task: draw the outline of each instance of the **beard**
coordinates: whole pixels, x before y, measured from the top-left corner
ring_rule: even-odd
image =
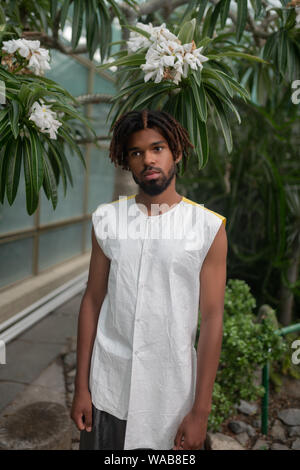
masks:
[[[159,178],[147,181],[143,180],[140,180],[132,174],[132,176],[135,182],[146,194],[154,196],[162,193],[170,184],[174,177],[176,173],[176,164],[175,162],[169,171],[167,176],[166,176],[160,172]]]

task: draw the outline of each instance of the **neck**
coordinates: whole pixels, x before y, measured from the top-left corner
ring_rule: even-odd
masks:
[[[151,204],[164,205],[171,207],[175,204],[177,204],[182,200],[182,196],[176,192],[175,185],[173,187],[169,187],[161,193],[157,195],[150,195],[146,193],[140,189],[138,193],[135,198],[136,203],[140,203],[146,206],[148,210],[151,210]]]

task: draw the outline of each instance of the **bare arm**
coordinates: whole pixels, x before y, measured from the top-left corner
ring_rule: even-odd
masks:
[[[94,229],[92,227],[92,248],[87,286],[81,302],[78,319],[77,338],[77,364],[75,382],[75,391],[71,413],[71,416],[80,430],[84,429],[87,426],[91,425],[91,403],[89,389],[89,382],[90,364],[100,310],[107,291],[107,287],[110,265],[110,260],[105,255],[99,245],[95,236]],[[85,416],[85,425],[83,421],[83,416]]]
[[[100,309],[107,291],[107,284],[110,265],[110,260],[105,256],[98,243],[95,236],[94,230],[92,227],[92,248],[87,286],[81,302],[78,320],[77,343],[77,369],[76,373],[75,386],[77,390],[88,389],[90,363]]]

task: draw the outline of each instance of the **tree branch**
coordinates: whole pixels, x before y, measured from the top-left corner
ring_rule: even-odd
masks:
[[[108,136],[98,136],[95,138],[89,138],[75,139],[75,142],[79,145],[81,145],[91,143],[95,143],[98,141],[109,141],[110,139],[110,137]]]
[[[63,53],[67,55],[74,54],[80,54],[88,52],[87,46],[78,46],[75,50],[71,47],[65,46],[57,39],[53,37],[49,36],[45,33],[37,31],[23,31],[22,37],[28,39],[36,39],[40,40],[41,44],[42,44],[51,48],[56,49]]]
[[[98,93],[94,94],[91,94],[81,95],[75,98],[78,102],[77,106],[82,105],[90,104],[107,103],[111,103],[111,101],[114,97],[113,95],[103,94]]]

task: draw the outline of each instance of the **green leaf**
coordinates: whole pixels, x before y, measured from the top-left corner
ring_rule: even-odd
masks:
[[[219,122],[225,141],[228,152],[229,153],[231,153],[232,149],[232,136],[228,119],[222,103],[220,99],[212,92],[208,89],[207,88],[207,92],[212,101],[214,105],[215,109]]]
[[[11,106],[9,112],[9,116],[11,128],[15,139],[17,139],[17,138],[19,134],[19,124],[20,108],[19,103],[16,101],[12,101]]]
[[[53,24],[57,10],[57,2],[58,4],[57,0],[50,0],[50,12],[52,21],[52,25]]]
[[[195,150],[198,158],[198,169],[199,169],[203,168],[206,164],[208,160],[209,151],[209,147],[207,131],[207,127],[206,123],[201,121],[197,118],[198,136],[198,144]]]
[[[138,80],[126,87],[121,89],[120,92],[116,93],[113,98],[114,101],[117,101],[124,97],[127,94],[140,87],[146,86],[145,85],[144,79],[139,79],[141,80]]]
[[[72,4],[74,5],[74,9],[72,27],[72,41],[71,39],[72,48],[75,49],[79,41],[81,35],[83,23],[84,5],[84,4],[83,0],[77,0]]]
[[[193,112],[194,106],[194,100],[192,91],[190,88],[186,88],[182,93],[185,102],[185,106],[182,107],[182,112],[185,116],[185,122],[186,128],[189,133],[191,141],[194,146],[197,137],[196,132],[197,134],[197,130],[194,126],[194,121],[193,117],[195,113]]]
[[[12,205],[15,199],[19,185],[20,175],[22,156],[22,140],[20,136],[16,140],[12,140],[11,139],[7,155],[8,162],[7,160],[6,186],[6,191],[7,199],[10,205]]]
[[[191,70],[191,74],[194,78],[195,81],[198,87],[199,86],[200,88],[201,83],[202,73],[201,73],[202,71],[198,69],[196,70]]]
[[[199,9],[197,17],[197,22],[200,24],[202,20],[204,12],[208,2],[208,0],[201,0],[203,1],[199,2]],[[205,36],[205,34],[202,35]]]
[[[202,37],[204,37],[209,36],[208,32],[209,26],[210,28],[210,23],[213,10],[214,7],[212,6],[210,6],[207,11],[204,20],[202,30]]]
[[[296,69],[297,57],[294,51],[294,45],[292,41],[288,40],[287,45],[287,69],[288,79],[292,82],[295,78],[296,80],[296,76],[294,76],[294,73]]]
[[[164,93],[167,89],[168,91],[169,87],[168,84],[163,83],[163,84],[153,84],[157,86],[150,86],[146,87],[143,89],[141,89],[142,93],[142,95],[137,101],[133,103],[133,109],[136,109],[142,105],[144,105],[145,106],[147,102],[151,101],[151,99],[159,94]]]
[[[5,193],[6,187],[6,181],[7,165],[9,156],[10,142],[11,141],[13,141],[12,137],[9,142],[7,144],[5,148],[2,145],[0,148],[0,196],[0,200],[3,205],[4,202]]]
[[[282,30],[279,37],[279,42],[277,52],[277,57],[279,69],[282,75],[284,76],[286,72],[286,66],[288,50],[287,41],[287,35],[286,31]]]
[[[33,180],[34,188],[37,194],[38,194],[43,181],[43,149],[40,141],[40,137],[36,130],[32,128],[28,128],[31,152],[30,157],[32,162]]]
[[[216,5],[215,4],[214,10],[211,15],[207,36],[212,37],[214,32],[217,21],[219,16],[222,3],[220,0]]]
[[[113,0],[107,0],[109,4],[110,3],[112,7],[112,8],[114,11],[119,20],[120,25],[122,23],[127,25],[127,21],[126,17],[123,12],[119,7],[117,3]]]
[[[145,63],[145,55],[140,53],[137,53],[133,54],[129,54],[125,57],[123,57],[113,62],[102,64],[95,67],[100,70],[108,68],[112,66],[119,66],[140,65],[144,63]]]
[[[221,57],[219,56],[226,57],[238,57],[252,61],[259,62],[267,64],[270,63],[257,56],[254,56],[246,53],[231,51],[227,51],[229,52],[225,52],[218,55],[205,55],[210,59],[218,59]]]
[[[23,104],[26,109],[27,105],[27,101],[29,96],[31,92],[31,90],[29,86],[25,83],[22,83],[18,96],[19,99],[22,104],[23,102]]]
[[[125,101],[118,109],[112,120],[111,125],[112,126],[113,126],[117,119],[131,107],[139,95],[143,93],[143,89],[142,88],[138,88],[138,89],[133,91],[130,95]]]
[[[55,175],[49,158],[46,151],[45,153],[44,151],[44,176],[43,187],[46,195],[49,200],[51,198],[53,209],[55,209],[57,205],[58,199],[58,197],[56,181]]]
[[[4,148],[9,139],[10,140],[13,136],[11,129],[11,126],[10,126],[8,121],[6,121],[3,126],[1,124],[0,127],[0,149]]]
[[[179,26],[185,23],[192,13],[194,9],[197,2],[197,0],[192,0],[186,3],[188,4],[184,13],[180,21]]]
[[[61,126],[58,131],[58,134],[62,136],[69,144],[70,147],[76,152],[80,159],[85,169],[86,169],[86,163],[79,146],[65,130],[63,127],[64,126]]]
[[[202,121],[206,122],[207,118],[207,114],[206,101],[203,85],[202,82],[200,87],[197,87],[197,86],[193,78],[191,78],[191,85],[192,95],[194,99],[193,100],[196,105],[196,108],[198,112],[199,116]]]
[[[62,94],[64,98],[68,98],[77,104],[77,101],[75,97],[70,94],[67,90],[52,80],[48,78],[40,76],[39,77],[27,75],[22,77],[22,82],[27,81],[30,83],[34,83],[34,86],[39,83],[41,85],[46,85],[46,90],[51,92],[52,96],[53,94],[52,90],[53,90]],[[57,99],[61,99],[61,98],[57,93],[54,95]]]
[[[87,46],[89,53],[89,59],[92,60],[97,47],[98,39],[98,18],[95,14],[93,10],[92,6],[90,2],[86,2],[86,30]],[[97,35],[97,39],[95,41],[95,35]]]
[[[221,3],[220,15],[221,21],[221,29],[224,29],[228,15],[229,11],[230,3],[231,0],[223,0],[219,3]]]
[[[0,110],[0,124],[5,118],[5,122],[7,125],[7,120],[6,115],[9,111],[9,108],[7,107],[2,110]],[[1,136],[1,131],[0,134]]]
[[[46,103],[46,101],[45,97],[51,95],[57,98],[57,93],[55,92],[50,91],[36,84],[32,86],[32,88],[31,92],[28,96],[26,106],[27,108],[31,108],[34,102],[39,100],[43,98]]]
[[[227,105],[233,112],[236,116],[239,123],[240,125],[241,123],[241,119],[239,114],[232,101],[227,98],[220,90],[210,83],[205,83],[205,87],[206,89],[210,89],[220,100],[224,102],[224,105]]]
[[[238,43],[240,41],[246,26],[248,10],[247,1],[243,0],[237,0],[237,20],[236,39]]]
[[[60,24],[62,30],[64,29],[66,18],[67,20],[67,15],[71,0],[65,0],[62,7],[61,11]]]
[[[231,87],[221,75],[220,72],[217,71],[207,67],[204,71],[203,74],[203,78],[206,77],[210,77],[218,82],[220,82],[223,86],[230,96],[231,98],[233,97],[233,93]]]
[[[255,15],[254,19],[257,20],[259,18],[262,6],[262,1],[260,0],[252,0],[252,6],[254,3]]]
[[[218,71],[219,76],[220,75],[223,75],[226,80],[230,82],[231,87],[237,91],[244,99],[246,102],[246,99],[250,99],[250,95],[247,89],[242,86],[233,78],[224,72],[220,71]]]
[[[52,109],[56,111],[61,111],[75,119],[77,119],[84,123],[92,132],[95,137],[96,137],[96,135],[95,131],[92,126],[89,122],[83,115],[79,113],[72,107],[66,104],[57,103],[53,103],[53,105]]]
[[[273,59],[274,57],[274,53],[276,50],[276,45],[278,38],[278,33],[280,32],[276,32],[272,34],[267,38],[266,42],[263,47],[263,58],[266,59]]]
[[[50,147],[58,165],[60,169],[60,172],[62,176],[64,188],[64,193],[66,196],[67,181],[66,176],[68,177],[71,185],[73,188],[73,180],[69,163],[65,155],[64,150],[58,143],[49,139],[48,138],[48,143]]]
[[[179,31],[178,35],[177,35],[182,44],[184,44],[191,43],[193,39],[196,24],[196,20],[194,17],[193,19],[183,24]]]
[[[25,136],[23,139],[23,155],[24,173],[25,179],[26,201],[27,213],[31,216],[36,209],[38,204],[38,192],[35,188],[34,178],[35,180],[34,173],[33,162],[31,156],[31,149],[30,140]]]
[[[108,51],[108,47],[110,48],[111,47],[107,45],[111,42],[111,31],[110,16],[107,10],[105,3],[101,1],[98,2],[98,7],[100,19],[100,49],[101,61],[103,62],[104,59],[108,57],[109,53]]]
[[[286,30],[292,29],[296,24],[296,9],[292,8],[288,13],[288,14],[285,25],[284,25]]]
[[[131,31],[136,32],[140,34],[150,40],[151,34],[146,31],[145,30],[132,25],[122,23],[121,26],[125,28],[130,30]]]
[[[2,134],[8,125],[9,127],[10,125],[10,131],[12,131],[10,123],[11,122],[6,119],[4,119],[0,121],[0,139],[2,139]],[[7,112],[10,111],[10,108],[7,108]]]
[[[1,64],[0,66],[0,78],[3,78],[5,82],[6,81],[11,81],[13,83],[18,84],[19,82],[18,78],[13,74],[4,69],[4,68]]]
[[[2,6],[0,4],[0,24],[5,24],[6,20],[6,17],[5,12]]]

